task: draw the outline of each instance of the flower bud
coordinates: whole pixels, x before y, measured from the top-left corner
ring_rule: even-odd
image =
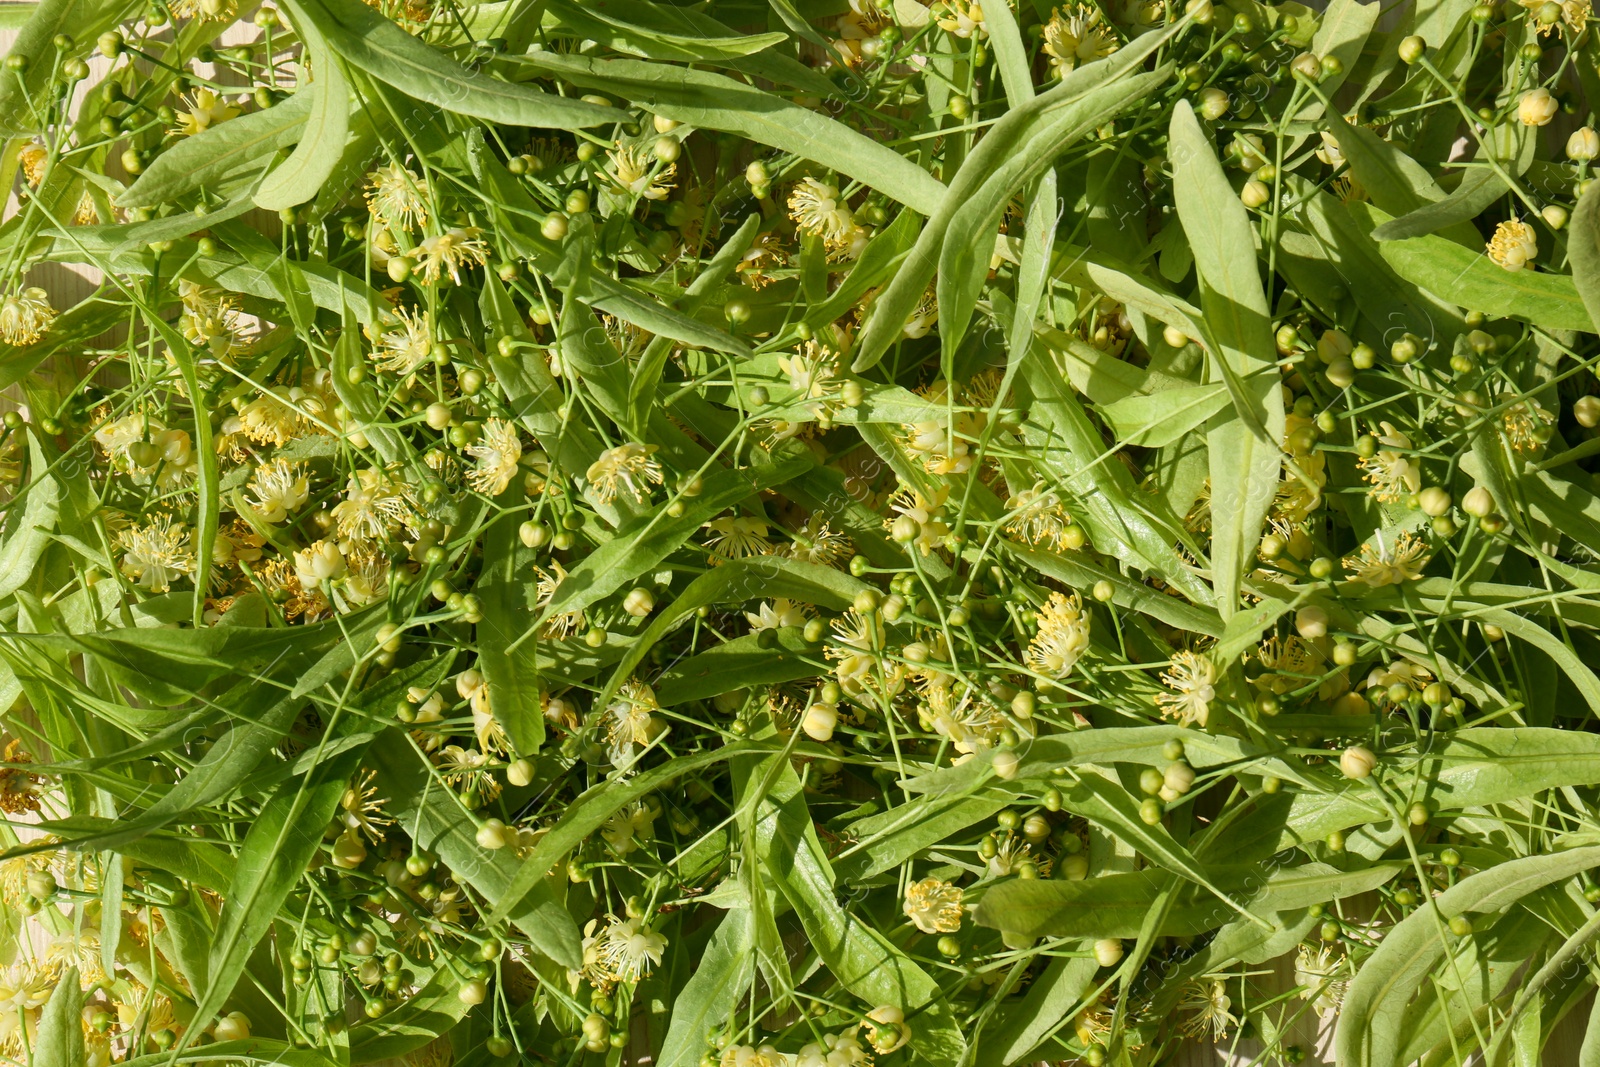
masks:
[[[521,788],[531,784],[534,774],[534,766],[531,761],[524,758],[513,761],[506,769],[506,776],[508,783],[514,787]]]
[[[1600,134],[1592,127],[1586,126],[1572,133],[1567,141],[1566,152],[1571,160],[1582,162],[1591,161],[1600,155]]]
[[[1419,506],[1423,512],[1431,517],[1438,517],[1447,513],[1452,505],[1450,494],[1442,488],[1435,486],[1424,488],[1418,495]]]
[[[831,740],[838,720],[838,714],[836,705],[825,703],[815,703],[805,711],[801,724],[803,732],[814,741],[825,743]]]
[[[211,1032],[217,1042],[248,1039],[251,1034],[249,1018],[244,1013],[236,1011],[228,1014],[217,1020]]]
[[[480,689],[485,685],[485,679],[481,672],[475,669],[468,669],[456,677],[456,686],[458,695],[463,699],[470,699]]]
[[[1223,90],[1213,87],[1208,87],[1199,94],[1199,110],[1202,116],[1208,120],[1214,121],[1221,118],[1229,111],[1230,101],[1228,94]]]
[[[636,587],[629,592],[625,598],[623,606],[626,613],[633,617],[640,618],[648,615],[653,611],[655,604],[654,597],[649,589],[642,587]]]
[[[1414,64],[1424,55],[1426,48],[1426,41],[1421,37],[1414,34],[1403,39],[1398,46],[1398,53],[1402,61],[1409,65]]]
[[[1339,764],[1341,772],[1347,777],[1353,779],[1361,779],[1369,777],[1377,764],[1377,758],[1371,750],[1361,746],[1351,746],[1340,757]]]
[[[1476,486],[1463,497],[1462,508],[1467,514],[1477,518],[1482,518],[1494,512],[1494,503],[1493,498],[1488,489],[1482,486]]]
[[[995,774],[1002,779],[1007,780],[1015,778],[1018,772],[1020,761],[1019,757],[1013,752],[1008,750],[1000,750],[993,755],[992,766]]]
[[[1547,89],[1541,87],[1524,93],[1518,103],[1518,114],[1520,121],[1526,126],[1543,126],[1548,124],[1559,110],[1559,103]]]
[[[1296,615],[1296,628],[1301,637],[1308,639],[1314,639],[1326,636],[1328,630],[1329,618],[1327,613],[1322,607],[1311,605],[1299,610]]]
[[[477,832],[476,839],[480,847],[489,850],[497,850],[504,847],[508,843],[507,828],[504,822],[495,818],[489,818]]]
[[[1093,946],[1094,957],[1099,966],[1104,967],[1115,966],[1124,957],[1124,948],[1121,940],[1117,938],[1098,939]]]
[[[1573,415],[1580,425],[1586,428],[1592,428],[1600,424],[1600,398],[1593,395],[1585,395],[1577,400],[1573,406]]]
[[[1241,200],[1248,209],[1259,209],[1271,199],[1271,191],[1265,183],[1252,179],[1246,183],[1239,194]]]

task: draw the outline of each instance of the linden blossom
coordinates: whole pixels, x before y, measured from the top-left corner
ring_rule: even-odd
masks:
[[[435,0],[283,0],[285,7],[177,0],[69,17],[51,0],[20,6],[0,85],[14,174],[0,318],[13,409],[0,423],[0,806],[16,828],[0,858],[0,1054],[17,1063],[80,1049],[85,1067],[201,1058],[704,1067],[926,1067],[989,1062],[1148,1066],[1241,1052],[1265,1064],[1396,1060],[1431,1063],[1573,1062],[1594,974],[1557,965],[1593,938],[1600,741],[1594,598],[1600,281],[1588,0],[1412,5],[1391,33],[1373,5],[843,0],[757,12],[733,2],[443,6]],[[1489,959],[1502,980],[1487,1003],[1470,980]]]

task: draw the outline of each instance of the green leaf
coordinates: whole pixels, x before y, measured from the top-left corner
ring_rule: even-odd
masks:
[[[616,122],[616,110],[540,91],[473,71],[411,35],[360,0],[286,0],[296,24],[310,22],[321,33],[329,47],[349,65],[415,99],[450,112],[514,126],[554,129],[579,129]]]
[[[1572,266],[1574,286],[1592,322],[1600,322],[1600,188],[1592,184],[1580,198],[1572,216],[1567,241],[1568,256]]]
[[[4,535],[0,539],[0,597],[10,596],[33,576],[42,553],[51,540],[51,533],[60,511],[61,487],[49,469],[50,463],[35,432],[27,433],[32,483],[23,490],[20,509],[15,502],[6,510]]]
[[[158,155],[116,202],[121,207],[153,207],[179,199],[199,190],[215,190],[261,175],[275,152],[301,141],[311,109],[312,93],[300,92],[269,108],[214,125],[194,136],[181,139]]]
[[[381,787],[392,801],[394,814],[408,829],[415,826],[420,846],[436,854],[486,901],[497,902],[499,921],[513,921],[537,950],[565,968],[582,966],[582,943],[578,927],[540,875],[535,877],[527,864],[520,865],[509,849],[489,852],[476,843],[477,822],[454,795],[435,783],[430,786],[430,770],[407,736],[393,729],[379,736],[370,749],[373,762],[382,769]]]
[[[754,926],[750,908],[733,908],[721,919],[702,953],[698,956],[691,978],[673,1002],[670,1024],[657,1062],[663,1067],[694,1067],[706,1048],[707,1032],[731,1014],[743,998],[754,977]]]
[[[1336,1062],[1349,1067],[1395,1067],[1399,1061],[1402,1025],[1408,1003],[1449,952],[1455,951],[1455,939],[1443,928],[1450,918],[1503,911],[1543,887],[1600,866],[1600,848],[1593,847],[1513,859],[1467,877],[1412,913],[1390,930],[1347,988],[1334,1036]]]
[[[711,764],[751,754],[763,754],[781,750],[782,746],[766,741],[751,740],[733,743],[675,758],[666,764],[620,780],[602,782],[587,790],[567,806],[561,818],[541,839],[518,869],[514,878],[504,889],[488,920],[491,924],[503,921],[524,906],[524,899],[556,864],[587,837],[599,830],[613,813],[684,775]]]
[[[235,873],[224,900],[208,962],[209,983],[195,1003],[195,1025],[186,1032],[191,1035],[211,1020],[233,990],[253,949],[270,928],[289,893],[306,872],[307,864],[323,842],[323,831],[337,810],[351,776],[360,765],[361,750],[352,751],[319,765],[303,778],[286,781],[270,796],[240,845]]]
[[[255,193],[255,201],[262,209],[277,211],[293,207],[312,199],[333,173],[342,156],[349,130],[350,87],[344,76],[340,63],[310,19],[301,19],[297,25],[317,79],[301,92],[312,92],[312,101],[302,136],[291,156],[268,174]]]
[[[12,137],[33,135],[49,121],[59,96],[55,86],[60,64],[70,59],[87,56],[96,37],[130,15],[139,5],[133,0],[45,0],[35,5],[26,5],[30,15],[17,31],[6,58],[19,56],[28,63],[24,70],[6,69],[0,80],[0,132]],[[54,40],[62,35],[75,42],[65,54],[55,47]]]
[[[1572,277],[1527,268],[1513,271],[1501,268],[1481,252],[1467,248],[1434,234],[1387,242],[1378,246],[1385,261],[1402,277],[1447,302],[1487,314],[1535,323],[1546,329],[1596,332],[1595,325]],[[1373,228],[1391,219],[1386,213],[1371,205],[1351,204],[1350,211]]]
[[[31,1063],[32,1067],[85,1067],[87,1062],[83,1030],[82,1011],[83,1000],[78,969],[74,965],[55,978],[55,985],[40,1017]]]
[[[690,125],[732,133],[810,160],[862,182],[921,213],[932,213],[945,191],[939,181],[904,156],[833,119],[753,87],[715,73],[624,59],[599,59],[545,51],[518,58],[522,62],[556,74],[584,88],[613,93],[652,112]]]
[[[825,674],[829,668],[822,662],[822,648],[806,643],[799,627],[785,627],[778,630],[772,648],[762,647],[762,634],[750,634],[730,640],[714,648],[682,660],[663,672],[656,684],[657,700],[664,708],[752,686],[771,685]]]
[[[983,1034],[977,1048],[976,1067],[999,1067],[1029,1060],[1060,1030],[1070,1013],[1079,1008],[1093,985],[1099,966],[1090,953],[1079,956],[1053,959],[1043,973],[1029,984],[1021,1000],[1011,1000],[1000,1007],[1000,1024]]]
[[[752,55],[787,41],[787,34],[776,32],[741,36],[691,8],[667,7],[636,0],[620,3],[603,1],[581,4],[561,0],[544,0],[545,14],[581,37],[601,42],[609,47],[653,59],[706,63]],[[702,31],[692,36],[677,31],[688,28]]]
[[[1254,254],[1255,234],[1246,211],[1228,183],[1211,145],[1186,101],[1175,107],[1171,128],[1175,202],[1201,278],[1205,323],[1212,338],[1211,364],[1214,379],[1226,382],[1234,400],[1234,417],[1216,416],[1207,435],[1210,469],[1212,530],[1211,567],[1218,610],[1226,621],[1237,608],[1243,574],[1253,567],[1261,532],[1280,479],[1284,414],[1269,313]]]
[[[832,568],[771,555],[729,561],[697,577],[668,605],[658,611],[648,627],[638,635],[595,702],[604,706],[644,659],[650,649],[684,619],[701,607],[724,602],[741,603],[757,597],[786,597],[838,611],[848,605],[867,584]]]
[[[0,30],[12,32],[18,31],[30,20],[41,5],[35,0],[13,0],[0,6]]]
[[[490,705],[497,720],[504,726],[518,755],[531,756],[539,750],[546,734],[538,673],[524,670],[506,649],[520,634],[527,610],[524,587],[533,565],[534,554],[522,546],[516,526],[507,517],[491,525],[484,534],[482,568],[475,590],[482,603],[481,616],[477,629],[479,659],[477,665],[489,687]]]
[[[974,916],[980,924],[1032,937],[1130,938],[1137,936],[1149,912],[1172,879],[1167,872],[1149,870],[1103,875],[1079,881],[1045,880],[1007,880],[987,889]],[[1263,913],[1291,910],[1371,891],[1409,867],[1408,863],[1392,862],[1347,872],[1319,862],[1271,870],[1251,865],[1208,868],[1217,885],[1239,897],[1251,910]],[[1234,914],[1190,891],[1166,913],[1160,928],[1161,936],[1193,937],[1217,928]]]
[[[1456,189],[1443,199],[1426,204],[1379,226],[1372,233],[1373,240],[1380,241],[1400,240],[1435,233],[1448,226],[1474,219],[1508,191],[1504,182],[1491,167],[1482,166],[1467,171]]]
[[[1081,515],[1096,551],[1120,557],[1168,582],[1196,602],[1209,605],[1213,599],[1211,591],[1173,546],[1186,540],[1175,519],[1157,512],[1161,501],[1137,491],[1126,467],[1110,452],[1079,401],[1040,347],[1034,345],[1023,358],[1022,375],[1033,396],[1030,421],[1023,428],[1029,445],[1037,450],[1037,466],[1053,474],[1071,505],[1082,505]]]
[[[765,867],[794,910],[810,944],[840,985],[870,1004],[899,1006],[917,1032],[913,1051],[918,1061],[941,1065],[961,1062],[967,1047],[935,980],[873,925],[840,907],[835,897],[833,879],[793,769],[783,765],[765,796],[758,796],[756,834]],[[770,764],[762,763],[748,771],[747,786],[764,777]]]
[[[1051,111],[1031,125],[1020,144],[996,163],[979,188],[956,204],[947,221],[939,255],[937,289],[940,339],[946,365],[951,366],[988,274],[999,221],[1015,193],[1054,164],[1069,146],[1153,91],[1170,77],[1169,67],[1152,72],[1112,79]],[[931,219],[927,233],[935,232],[939,218]]]
[[[1137,67],[1174,32],[1169,30],[1147,34],[1107,59],[1077,67],[1054,88],[1010,110],[994,124],[960,166],[947,189],[921,205],[904,201],[929,219],[890,284],[874,298],[872,313],[857,340],[852,370],[859,374],[877,364],[902,335],[904,326],[939,267],[939,252],[944,248],[952,220],[1035,129],[1054,122],[1056,110],[1071,106]]]

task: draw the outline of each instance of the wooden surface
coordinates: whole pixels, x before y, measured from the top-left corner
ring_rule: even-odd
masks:
[[[89,268],[47,264],[37,268],[37,283],[49,287],[58,308],[66,308],[92,294],[98,282],[98,273]],[[1264,1067],[1276,1067],[1275,1061],[1260,1061],[1260,1046],[1253,1042],[1240,1042],[1232,1047],[1216,1047],[1198,1043],[1183,1051],[1174,1062],[1175,1067],[1243,1067],[1260,1063]],[[1578,1050],[1587,1025],[1588,1009],[1586,1003],[1573,1011],[1553,1035],[1544,1055],[1544,1067],[1576,1067]],[[1310,1054],[1304,1063],[1308,1065],[1332,1065],[1329,1025],[1318,1026],[1304,1025],[1297,1028],[1297,1035]],[[1274,962],[1272,976],[1257,979],[1264,985],[1286,989],[1293,987],[1294,957],[1290,955]],[[245,26],[229,32],[222,40],[223,44],[240,43],[254,38],[253,28]],[[93,85],[109,66],[109,62],[97,55],[90,61],[91,75],[84,85]],[[0,54],[8,50],[14,33],[0,30]],[[15,209],[14,190],[6,206],[6,217]]]

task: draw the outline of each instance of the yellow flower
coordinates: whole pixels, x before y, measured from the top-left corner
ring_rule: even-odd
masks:
[[[517,429],[513,423],[492,417],[483,424],[478,441],[466,447],[465,451],[477,461],[477,467],[466,475],[468,483],[477,491],[491,497],[499,496],[507,487],[517,471],[522,451]]]
[[[731,516],[708,521],[704,527],[712,532],[706,543],[711,552],[713,562],[720,562],[769,553],[773,547],[768,537],[768,525],[764,520],[747,516]]]
[[[35,138],[27,143],[19,150],[18,159],[24,173],[25,179],[31,188],[37,188],[42,180],[49,157],[49,150],[42,140]]]
[[[460,270],[487,263],[489,247],[481,238],[482,231],[476,227],[457,227],[421,242],[411,253],[419,262],[420,277],[427,284],[435,284],[447,273],[457,285],[461,284]]]
[[[432,358],[433,342],[429,320],[425,312],[413,312],[403,308],[395,310],[395,322],[388,328],[380,331],[372,357],[380,369],[403,375],[413,374]]]
[[[560,562],[552,558],[550,572],[536,566],[534,570],[536,578],[536,607],[541,610],[549,605],[562,581],[566,578],[567,572]],[[586,621],[583,611],[558,612],[546,621],[540,633],[544,638],[563,639],[584,627]]]
[[[269,523],[282,523],[292,513],[305,504],[309,493],[309,481],[304,466],[281,459],[275,459],[255,469],[248,487],[254,498],[249,502],[260,514],[262,520]]]
[[[619,145],[608,152],[610,164],[605,173],[620,191],[654,201],[664,200],[672,188],[676,164],[669,163],[658,170],[653,170],[649,153],[634,145]]]
[[[354,473],[348,481],[345,499],[332,510],[341,537],[359,542],[387,539],[401,524],[410,520],[412,514],[402,487],[396,484],[385,472],[372,468],[365,468]]]
[[[960,929],[964,909],[961,890],[948,882],[930,877],[907,886],[903,910],[906,915],[920,931],[927,934],[956,932]]]
[[[951,528],[942,520],[942,505],[950,492],[947,486],[936,490],[930,499],[911,486],[901,486],[890,499],[890,506],[898,515],[909,517],[917,523],[918,535],[912,543],[916,545],[923,556],[929,556],[942,547]],[[893,529],[894,519],[885,519],[885,529]]]
[[[217,124],[236,117],[240,112],[239,108],[228,103],[212,89],[198,88],[187,99],[188,109],[177,112],[175,124],[172,129],[173,134],[184,136],[194,136]]]
[[[1008,498],[1006,505],[1010,513],[1005,522],[1004,529],[1007,534],[1033,545],[1045,544],[1057,549],[1072,550],[1082,548],[1086,540],[1082,528],[1074,524],[1071,515],[1066,512],[1057,494],[1049,490],[1041,482]]]
[[[1371,484],[1370,494],[1380,502],[1392,503],[1421,490],[1421,471],[1415,460],[1399,450],[1411,450],[1411,440],[1387,421],[1381,421],[1376,439],[1382,447],[1372,457],[1362,459],[1358,462],[1364,473],[1364,480]]]
[[[117,536],[124,553],[121,570],[131,580],[153,593],[166,593],[175,579],[192,575],[196,566],[190,533],[184,523],[173,523],[171,516],[159,516],[148,524],[128,527]]]
[[[1387,545],[1381,531],[1376,537],[1376,542],[1363,544],[1357,556],[1344,560],[1345,568],[1354,571],[1353,580],[1377,588],[1419,579],[1430,557],[1425,553],[1425,546],[1412,532],[1403,533]]]
[[[1185,649],[1172,657],[1167,670],[1162,673],[1160,681],[1174,692],[1157,694],[1156,701],[1164,717],[1182,724],[1205,726],[1209,716],[1209,705],[1216,697],[1215,685],[1219,677],[1215,665],[1209,658]]]
[[[26,287],[5,297],[0,304],[0,339],[13,346],[24,346],[34,344],[49,330],[58,313],[51,307],[47,291],[39,287]]]
[[[1059,78],[1080,64],[1107,57],[1118,49],[1119,43],[1114,35],[1103,23],[1101,11],[1079,3],[1066,18],[1057,8],[1043,30],[1043,48],[1050,57],[1050,67]]]
[[[429,186],[426,180],[399,164],[391,164],[376,169],[369,176],[365,197],[369,211],[376,220],[385,225],[404,230],[418,229],[425,225],[429,216]]]
[[[981,40],[987,36],[982,5],[978,3],[968,3],[964,0],[949,0],[935,10],[935,17],[940,28],[957,37],[964,39],[977,38]]]
[[[789,215],[801,231],[810,236],[820,236],[829,250],[841,250],[853,242],[857,229],[851,209],[842,199],[837,187],[806,176],[792,191],[788,201]]]
[[[600,503],[611,503],[620,488],[626,489],[639,504],[649,498],[649,483],[661,484],[664,478],[662,465],[652,457],[659,446],[634,443],[626,443],[604,451],[588,469],[585,476]]]
[[[1536,234],[1532,226],[1520,220],[1513,219],[1500,222],[1487,246],[1487,254],[1494,263],[1509,271],[1521,270],[1535,259],[1538,253]]]
[[[1038,631],[1031,641],[1026,654],[1027,663],[1040,673],[1058,679],[1067,677],[1089,644],[1092,621],[1092,616],[1084,611],[1081,599],[1076,593],[1069,595],[1054,591],[1038,613]]]

